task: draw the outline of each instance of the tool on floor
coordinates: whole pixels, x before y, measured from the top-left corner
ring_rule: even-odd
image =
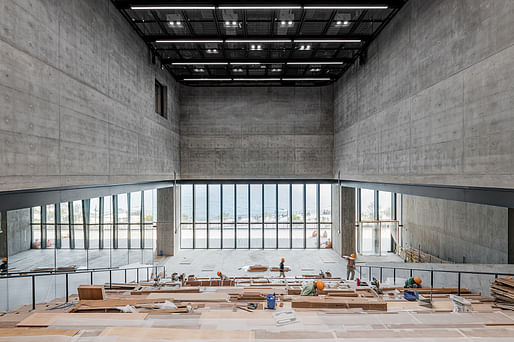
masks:
[[[248,309],[256,310],[258,306],[258,304],[256,303],[248,303],[247,306]]]
[[[267,296],[266,294],[267,305],[266,309],[275,309],[276,295],[277,294],[268,294]]]

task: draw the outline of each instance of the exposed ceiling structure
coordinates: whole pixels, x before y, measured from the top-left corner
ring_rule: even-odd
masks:
[[[161,63],[180,83],[195,86],[238,86],[275,85],[302,86],[325,85],[335,81],[358,59],[365,61],[369,45],[408,0],[370,1],[371,0],[307,2],[283,1],[264,2],[248,1],[171,1],[112,0],[115,5],[149,46],[157,63]]]

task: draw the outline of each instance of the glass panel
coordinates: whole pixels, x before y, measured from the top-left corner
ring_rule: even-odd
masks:
[[[41,248],[41,225],[39,224],[33,224],[32,227],[32,248],[37,249]]]
[[[248,230],[249,230],[248,224],[238,224],[237,227],[237,242],[236,247],[239,248],[248,248],[248,244],[249,234]]]
[[[147,249],[152,249],[155,245],[155,243],[153,237],[153,232],[154,228],[152,224],[145,224],[144,227],[144,248]]]
[[[288,224],[279,224],[278,231],[278,248],[290,248],[290,225]]]
[[[315,184],[307,184],[306,187],[306,222],[317,222],[317,185]]]
[[[320,184],[320,221],[323,222],[332,222],[332,210],[331,195],[332,197],[331,190],[331,185],[329,184]]]
[[[275,224],[265,224],[264,227],[264,248],[277,248],[277,244],[276,240],[277,236],[277,225]]]
[[[130,244],[130,248],[133,249],[141,248],[141,225],[139,224],[131,224],[130,227],[130,239],[131,243]]]
[[[224,224],[223,227],[223,248],[235,248],[235,229],[233,224],[227,225],[229,224]]]
[[[181,224],[181,248],[193,248],[193,228],[192,224]]]
[[[199,223],[195,224],[195,237],[194,235],[195,241],[195,248],[207,248],[207,225],[205,224],[197,224]]]
[[[276,185],[272,184],[264,184],[264,222],[276,222],[277,218],[276,217]],[[276,246],[276,241],[275,244]]]
[[[374,255],[378,254],[379,250],[378,246],[379,242],[378,236],[379,224],[377,223],[361,223],[360,228],[361,253],[364,255]]]
[[[278,187],[278,210],[279,222],[288,222],[290,221],[289,212],[289,185],[283,184],[279,184]]]
[[[263,231],[263,225],[261,224],[251,224],[250,235],[251,238],[250,243],[250,247],[253,248],[262,248],[263,244],[262,245]]]
[[[237,222],[248,222],[248,186],[243,184],[238,184],[237,186],[236,184],[237,190]],[[239,240],[239,235],[238,238]]]
[[[304,216],[303,193],[303,185],[301,184],[293,184],[292,187],[292,221],[295,222],[304,222]]]
[[[192,223],[193,217],[193,204],[192,185],[181,185],[181,212],[182,210],[181,218],[181,222],[188,223]]]
[[[147,190],[145,191],[144,192],[144,222],[147,223],[152,223],[153,221],[153,190]]]
[[[394,242],[397,237],[396,223],[394,222],[381,222],[380,227],[381,225],[381,246],[380,246],[382,255],[383,254],[385,254],[389,252],[394,252]],[[395,236],[392,235],[395,234]]]
[[[99,247],[99,225],[95,224],[89,226],[89,248],[92,249],[98,249]]]
[[[194,216],[195,222],[207,222],[207,185],[203,184],[195,185],[194,190],[195,188],[195,196],[194,200],[195,204],[194,210],[195,208]]]
[[[49,223],[55,223],[55,205],[46,205],[46,222]]]
[[[69,223],[69,212],[68,203],[60,203],[61,225],[60,227],[61,231],[61,248],[65,249],[66,248],[70,248],[70,244]]]
[[[141,219],[141,192],[134,192],[130,194],[130,223],[140,223]]]
[[[121,223],[128,223],[128,215],[129,217],[128,208],[128,198],[127,194],[119,194],[118,197],[118,222]]]
[[[221,222],[221,200],[220,195],[221,197],[221,192],[220,190],[221,188],[219,184],[210,184],[209,187],[209,222],[217,222],[215,223]]]
[[[89,217],[90,224],[98,224],[99,222],[100,211],[99,204],[99,198],[94,198],[90,200],[90,219]]]
[[[105,196],[104,199],[104,225],[100,228],[103,229],[103,248],[108,249],[112,248],[112,239],[113,229],[112,225],[113,219],[112,203],[113,201],[112,196]]]
[[[251,218],[251,222],[257,223],[262,221],[262,188],[262,184],[250,184],[250,192],[251,196],[250,198]],[[261,234],[262,236],[262,231]]]
[[[235,212],[234,203],[234,185],[230,184],[224,184],[223,187],[223,222],[230,223],[234,223]],[[224,246],[225,248],[225,244],[224,242]]]
[[[292,229],[292,248],[304,248],[304,225],[302,224],[293,224]]]
[[[331,234],[332,225],[330,224],[321,224],[320,229],[320,248],[330,248],[332,247]]]
[[[392,218],[392,196],[390,192],[387,192],[379,191],[379,219],[382,220],[391,220]]]
[[[318,225],[316,224],[307,224],[306,241],[306,247],[309,248],[318,248]]]
[[[84,247],[84,232],[83,225],[81,224],[76,224],[72,226],[72,228],[74,233],[75,243],[75,249],[83,249]]]
[[[221,248],[221,225],[219,224],[209,224],[209,248]]]
[[[375,219],[374,210],[374,192],[373,190],[365,189],[361,189],[361,221],[371,221]]]
[[[118,249],[121,249],[128,248],[128,225],[126,224],[120,224],[117,226],[118,230]]]
[[[47,235],[46,248],[55,248],[55,205],[47,205],[46,208],[46,233]]]
[[[41,223],[41,207],[33,207],[32,210],[32,223],[38,224],[36,223]]]
[[[74,224],[84,223],[83,222],[83,221],[82,202],[83,201],[74,201],[73,204],[73,220]]]

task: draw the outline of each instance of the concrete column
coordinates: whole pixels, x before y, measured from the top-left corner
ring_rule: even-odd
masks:
[[[157,189],[157,255],[161,254],[165,256],[174,256],[174,192],[172,187]]]
[[[341,255],[349,255],[356,252],[356,243],[355,220],[355,188],[345,187],[341,187]]]
[[[514,208],[509,208],[508,211],[508,263],[510,264],[514,264]]]

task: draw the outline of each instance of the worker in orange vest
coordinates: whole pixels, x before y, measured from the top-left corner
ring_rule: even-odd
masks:
[[[353,280],[355,276],[355,264],[356,256],[355,254],[351,254],[351,256],[343,256],[347,261],[347,279],[349,280]],[[351,279],[350,277],[351,274]]]
[[[285,260],[286,259],[282,258],[280,264],[280,272],[279,277],[287,278],[285,276],[285,268],[284,264]]]

